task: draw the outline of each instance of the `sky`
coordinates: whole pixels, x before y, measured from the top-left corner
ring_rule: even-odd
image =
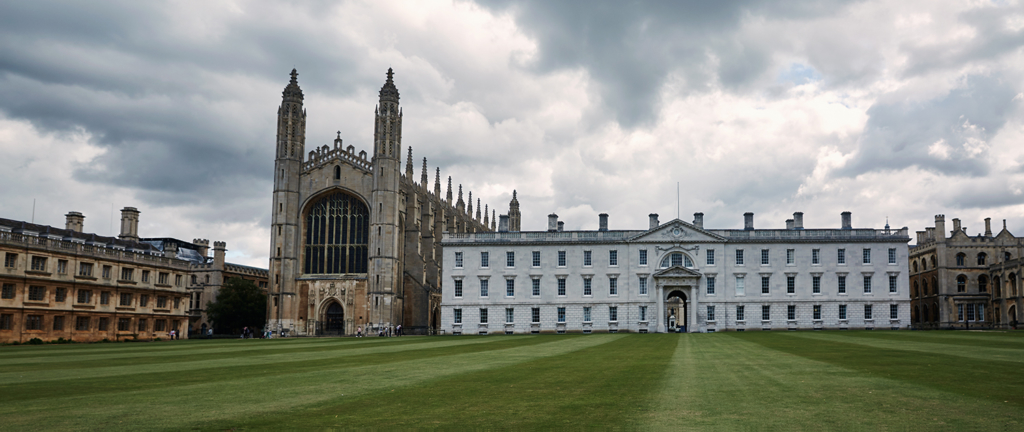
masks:
[[[227,241],[229,262],[267,267],[276,115],[292,67],[297,69],[307,111],[307,149],[332,143],[338,132],[347,144],[372,153],[373,112],[387,69],[393,67],[404,113],[403,146],[412,146],[418,180],[423,156],[434,169],[501,214],[516,189],[526,230],[545,230],[547,214],[557,213],[567,229],[597,229],[599,212],[610,214],[609,229],[647,229],[649,213],[658,213],[662,222],[703,212],[705,228],[742,229],[744,212],[754,212],[756,228],[780,228],[799,210],[808,228],[839,228],[842,211],[851,211],[856,228],[909,227],[912,232],[933,226],[936,213],[961,219],[970,236],[984,231],[983,218],[1024,236],[1024,6],[1020,1],[497,1],[374,1],[343,2],[195,1],[2,2],[0,10],[0,217],[63,227],[68,210],[85,213],[85,232],[116,236],[121,207],[140,209],[140,236]]]

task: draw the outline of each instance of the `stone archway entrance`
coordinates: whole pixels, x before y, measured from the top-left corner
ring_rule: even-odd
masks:
[[[341,305],[336,302],[332,302],[324,312],[323,320],[323,330],[325,334],[339,335],[343,335],[345,326],[344,317],[344,311]]]
[[[665,323],[666,327],[669,332],[686,332],[689,330],[686,325],[689,321],[687,303],[687,295],[680,289],[672,289],[671,287],[666,289],[668,293],[664,302],[664,315],[666,319]]]

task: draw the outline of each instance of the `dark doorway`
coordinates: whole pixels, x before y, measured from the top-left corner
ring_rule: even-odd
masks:
[[[342,307],[337,303],[332,303],[325,313],[325,332],[329,334],[344,334],[344,312]]]
[[[687,332],[686,324],[688,323],[688,313],[686,300],[687,298],[684,292],[680,290],[672,290],[667,296],[665,302],[665,311],[666,327],[669,332]]]

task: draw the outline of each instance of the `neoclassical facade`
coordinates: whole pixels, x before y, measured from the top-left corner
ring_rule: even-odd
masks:
[[[389,68],[374,114],[372,155],[343,144],[339,132],[333,146],[324,145],[307,151],[305,144],[306,112],[303,106],[304,97],[294,69],[278,110],[271,235],[268,325],[271,330],[293,335],[354,334],[357,327],[373,329],[383,326],[402,325],[408,334],[427,334],[437,327],[439,321],[441,260],[440,238],[442,232],[460,233],[489,231],[494,223],[477,201],[475,215],[471,192],[467,203],[463,199],[461,185],[455,202],[449,177],[446,196],[442,198],[439,168],[431,190],[425,157],[420,178],[414,178],[411,147],[403,173],[401,165],[403,113],[399,105],[399,94]]]
[[[607,230],[607,215],[602,214],[598,231],[562,231],[556,215],[550,215],[547,232],[508,232],[504,214],[498,232],[446,234],[442,242],[445,267],[442,301],[442,329],[453,334],[492,334],[588,332],[695,332],[806,329],[907,329],[910,324],[907,229],[853,229],[849,212],[845,212],[840,229],[803,229],[803,213],[796,213],[785,229],[753,229],[753,213],[745,214],[745,229],[729,230],[704,229],[701,212],[690,223],[676,219],[662,225],[652,213],[648,230]]]

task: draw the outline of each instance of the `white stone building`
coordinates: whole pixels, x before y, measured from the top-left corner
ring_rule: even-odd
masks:
[[[445,234],[442,242],[444,277],[442,292],[441,329],[447,333],[460,334],[598,332],[637,332],[816,329],[901,329],[910,325],[910,300],[908,284],[908,229],[853,229],[849,212],[844,212],[840,229],[803,229],[803,213],[795,213],[785,229],[753,229],[753,213],[745,213],[745,229],[711,230],[703,228],[703,213],[697,213],[692,224],[677,219],[661,225],[652,213],[649,230],[607,230],[607,215],[602,214],[598,231],[562,231],[556,215],[549,215],[548,232],[509,232],[504,214],[498,232]]]

